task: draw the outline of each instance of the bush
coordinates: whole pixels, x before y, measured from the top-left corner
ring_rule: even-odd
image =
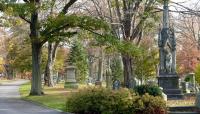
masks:
[[[134,89],[135,92],[141,96],[146,94],[147,92],[149,95],[156,96],[160,96],[161,98],[162,94],[162,91],[158,86],[154,85],[139,85],[141,86],[136,86]]]
[[[121,89],[118,91],[114,91],[109,89],[101,88],[93,87],[95,88],[87,88],[81,89],[77,92],[70,95],[67,99],[66,107],[68,112],[72,112],[78,114],[164,114],[166,113],[162,111],[165,111],[166,107],[165,101],[160,97],[156,97],[146,94],[142,96],[137,96],[136,94],[132,93],[127,89]]]
[[[122,89],[118,91],[108,90],[110,89],[100,88],[95,87],[93,88],[85,88],[80,90],[76,93],[71,95],[67,100],[67,111],[79,114],[121,114],[127,112],[129,107],[131,103],[131,93],[126,89]]]
[[[132,108],[135,109],[135,114],[166,114],[167,112],[166,103],[162,98],[158,96],[154,97],[155,96],[151,96],[148,94],[144,94],[146,95],[139,96],[134,99],[132,104],[133,104]]]

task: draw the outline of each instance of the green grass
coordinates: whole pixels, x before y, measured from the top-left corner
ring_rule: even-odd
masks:
[[[20,86],[20,92],[22,99],[23,99],[35,102],[48,107],[51,108],[60,110],[65,111],[65,105],[67,96],[71,94],[71,93],[77,91],[74,89],[64,89],[64,84],[59,84],[52,88],[46,87],[43,88],[45,95],[39,96],[29,96],[30,89],[31,87],[30,83],[26,83],[26,84]],[[167,105],[170,106],[194,106],[194,104],[195,98],[193,97],[182,100],[171,100],[167,101]],[[79,85],[79,88],[85,87],[87,85]]]
[[[22,99],[23,99],[35,102],[48,107],[51,108],[60,110],[65,111],[66,96],[70,94],[70,93],[74,91],[75,90],[68,90],[64,89],[64,85],[63,84],[59,84],[55,87],[53,88],[45,87],[43,90],[45,94],[46,95],[38,96],[29,96],[30,89],[31,87],[30,83],[29,83],[22,85],[20,88],[20,92]]]

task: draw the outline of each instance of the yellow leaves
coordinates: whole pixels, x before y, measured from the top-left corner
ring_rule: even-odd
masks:
[[[5,63],[2,57],[0,57],[0,64],[4,64]]]
[[[2,65],[6,63],[5,62],[1,56],[0,58],[0,73],[4,71],[4,66]]]
[[[15,21],[15,25],[19,25],[23,24],[22,20],[20,19],[16,19]]]
[[[12,15],[14,12],[12,7],[8,7],[5,11],[6,14],[8,15]]]

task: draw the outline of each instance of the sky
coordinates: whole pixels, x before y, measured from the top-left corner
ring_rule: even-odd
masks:
[[[180,4],[186,6],[186,7],[190,7],[191,8],[191,6],[194,6],[195,3],[198,3],[199,6],[200,6],[200,0],[171,0],[172,1]],[[174,6],[177,6],[173,4],[169,4]],[[199,3],[198,2],[199,2]]]

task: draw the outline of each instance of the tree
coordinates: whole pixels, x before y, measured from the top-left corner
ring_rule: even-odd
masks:
[[[50,87],[53,87],[54,86],[53,77],[52,75],[54,63],[56,56],[57,49],[59,45],[59,41],[58,41],[54,43],[50,42],[48,42],[48,57],[46,66],[45,71],[44,78],[45,84],[43,85],[46,85]]]
[[[157,20],[158,15],[154,12],[156,12],[155,9],[156,8],[158,4],[158,0],[138,0],[124,1],[116,0],[110,1],[108,0],[101,3],[98,1],[93,1],[96,12],[94,15],[96,14],[98,17],[103,18],[103,19],[108,21],[112,29],[113,34],[117,39],[122,40],[127,43],[131,45],[139,45],[140,42],[143,36],[144,31],[145,29],[153,27],[156,20],[157,22]],[[124,79],[125,87],[129,88],[130,86],[130,80],[135,77],[134,72],[134,66],[132,66],[132,63],[134,63],[134,59],[131,57],[131,53],[126,53],[127,50],[121,50],[124,52],[121,52],[122,56],[124,75]],[[125,48],[123,49],[127,49],[129,48]],[[102,6],[100,5],[105,4]],[[107,8],[104,7],[107,6]],[[130,48],[133,49],[135,48]]]
[[[198,64],[195,70],[195,79],[198,84],[200,84],[200,65]]]
[[[59,8],[61,8],[55,16],[49,16],[48,14],[49,10],[49,6],[47,6],[52,4],[50,3],[55,1],[53,0],[52,1],[46,0],[43,1],[39,0],[22,0],[25,2],[23,3],[13,3],[3,0],[0,3],[0,10],[6,13],[7,10],[11,10],[13,16],[18,16],[22,19],[29,24],[30,30],[30,36],[32,52],[32,79],[30,95],[41,95],[43,94],[41,84],[41,64],[40,66],[42,49],[43,44],[50,40],[52,41],[53,40],[60,36],[69,36],[75,32],[73,32],[67,31],[67,30],[78,27],[92,31],[96,30],[100,28],[107,28],[107,26],[103,21],[89,17],[85,16],[69,15],[65,15],[67,14],[69,9],[77,0],[69,0],[63,7],[59,6]],[[43,17],[39,14],[45,14],[44,17]]]
[[[85,82],[86,79],[88,74],[88,67],[87,56],[86,51],[81,43],[82,42],[76,41],[75,40],[71,48],[69,58],[69,62],[70,62],[75,65],[77,69],[76,74],[76,78],[78,81],[79,82]]]
[[[119,57],[117,55],[115,58],[114,56],[112,60],[111,58],[111,66],[110,64],[112,78],[113,82],[115,80],[121,80],[122,82],[123,78],[123,71],[121,61]]]
[[[2,57],[0,57],[0,73],[3,73],[5,69],[4,68],[4,61]]]
[[[200,56],[199,53],[199,33],[200,29],[199,26],[200,18],[193,15],[179,14],[179,16],[177,17],[173,17],[174,19],[173,25],[175,26],[178,31],[177,32],[177,47],[177,61],[178,69],[179,69],[178,73],[182,75],[186,73],[194,72],[194,71],[196,67],[199,62],[199,60],[198,60]]]
[[[134,59],[135,63],[132,64],[136,67],[135,68],[134,71],[136,75],[137,79],[139,79],[143,84],[143,82],[149,80],[147,79],[152,79],[156,77],[157,65],[159,60],[158,55],[158,51],[156,50],[152,50],[146,51],[148,50],[143,50],[142,56],[136,57]]]

